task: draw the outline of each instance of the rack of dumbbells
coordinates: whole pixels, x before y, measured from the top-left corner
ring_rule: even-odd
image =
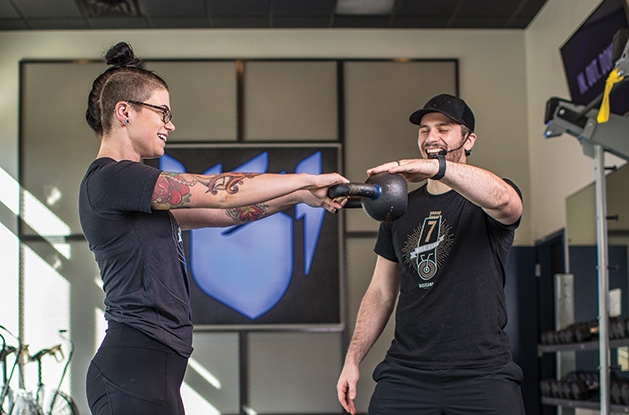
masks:
[[[599,371],[577,370],[568,373],[560,379],[542,379],[539,384],[543,404],[548,405],[589,409],[599,409]],[[598,320],[593,320],[572,324],[560,330],[544,332],[541,336],[541,343],[538,347],[539,354],[563,351],[594,350],[599,348],[598,335]],[[624,379],[612,371],[610,378],[610,398],[613,412],[629,413],[629,379]],[[616,348],[629,345],[629,318],[620,317],[610,317],[609,328],[610,348]]]
[[[598,402],[599,385],[598,372],[594,371],[574,371],[569,373],[559,380],[553,379],[544,379],[540,381],[540,392],[542,397],[569,400]]]
[[[538,350],[539,355],[545,353],[561,351],[582,350],[596,350],[599,346],[598,341],[598,320],[593,320],[589,321],[575,323],[558,331],[549,331],[542,333]],[[610,318],[609,323],[609,328],[610,348],[615,348],[629,345],[629,318],[619,316]]]
[[[597,371],[574,371],[569,373],[559,380],[553,379],[544,379],[540,381],[540,392],[545,404],[571,407],[576,407],[596,409],[599,405],[599,376]],[[611,383],[611,392],[610,396],[612,405],[622,406],[612,408],[616,412],[629,413],[629,392],[629,380],[619,378],[616,374],[612,372],[610,377]],[[569,401],[573,403],[565,403]]]

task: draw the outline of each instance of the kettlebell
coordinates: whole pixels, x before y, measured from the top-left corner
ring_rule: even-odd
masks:
[[[331,186],[328,192],[328,197],[333,198],[343,196],[356,197],[360,197],[360,205],[368,216],[377,221],[384,222],[391,222],[401,217],[407,211],[408,191],[408,186],[406,180],[400,175],[383,172],[371,176],[363,183],[348,183]],[[347,207],[357,207],[354,204],[348,203]]]

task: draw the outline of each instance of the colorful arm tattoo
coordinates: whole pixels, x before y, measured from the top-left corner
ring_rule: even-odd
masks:
[[[237,193],[239,189],[238,186],[243,183],[243,179],[248,178],[252,178],[258,175],[257,173],[227,173],[214,176],[208,183],[202,183],[208,187],[207,191],[215,195],[221,190],[224,190],[228,193],[232,194]]]
[[[165,172],[158,177],[154,190],[152,198],[153,204],[167,207],[165,208],[182,207],[190,200],[191,190],[190,188],[197,183],[196,179],[192,178],[188,180],[183,176],[173,173],[167,173]]]
[[[238,223],[246,223],[261,219],[268,216],[267,205],[261,203],[253,205],[236,208],[226,209],[226,215]]]
[[[245,178],[251,178],[257,176],[257,173],[225,173],[214,176],[209,180],[202,180],[200,176],[190,175],[183,176],[181,174],[169,172],[164,172],[158,177],[152,198],[153,204],[169,209],[172,208],[183,207],[190,201],[191,191],[191,187],[198,183],[208,188],[205,193],[217,194],[222,190],[230,194],[236,194],[239,190],[239,186]]]

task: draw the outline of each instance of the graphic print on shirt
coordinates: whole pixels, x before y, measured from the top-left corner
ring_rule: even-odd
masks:
[[[187,262],[185,254],[183,241],[181,228],[176,220],[170,213],[169,215],[171,226],[171,230],[174,242],[177,248],[178,257],[184,268],[187,270]]]
[[[440,211],[432,211],[430,216],[426,217],[420,227],[408,236],[405,246],[403,250],[406,263],[415,270],[420,279],[419,288],[427,289],[433,286],[436,281],[432,281],[440,266],[449,254],[453,236],[451,232],[451,228],[442,216]]]

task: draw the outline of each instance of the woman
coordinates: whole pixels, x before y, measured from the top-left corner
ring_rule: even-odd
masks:
[[[102,142],[97,157],[89,167],[80,186],[79,211],[82,228],[100,269],[105,295],[105,316],[108,321],[107,333],[88,370],[87,379],[87,397],[92,414],[176,415],[184,413],[180,390],[188,358],[192,352],[192,327],[189,288],[180,229],[233,225],[260,219],[299,203],[323,207],[333,213],[344,204],[326,197],[329,186],[349,181],[337,173],[317,175],[224,173],[215,176],[165,172],[141,163],[141,159],[162,157],[169,134],[174,131],[167,84],[156,74],[143,68],[128,44],[121,42],[106,53],[106,63],[112,66],[95,80],[88,100],[87,121]]]

